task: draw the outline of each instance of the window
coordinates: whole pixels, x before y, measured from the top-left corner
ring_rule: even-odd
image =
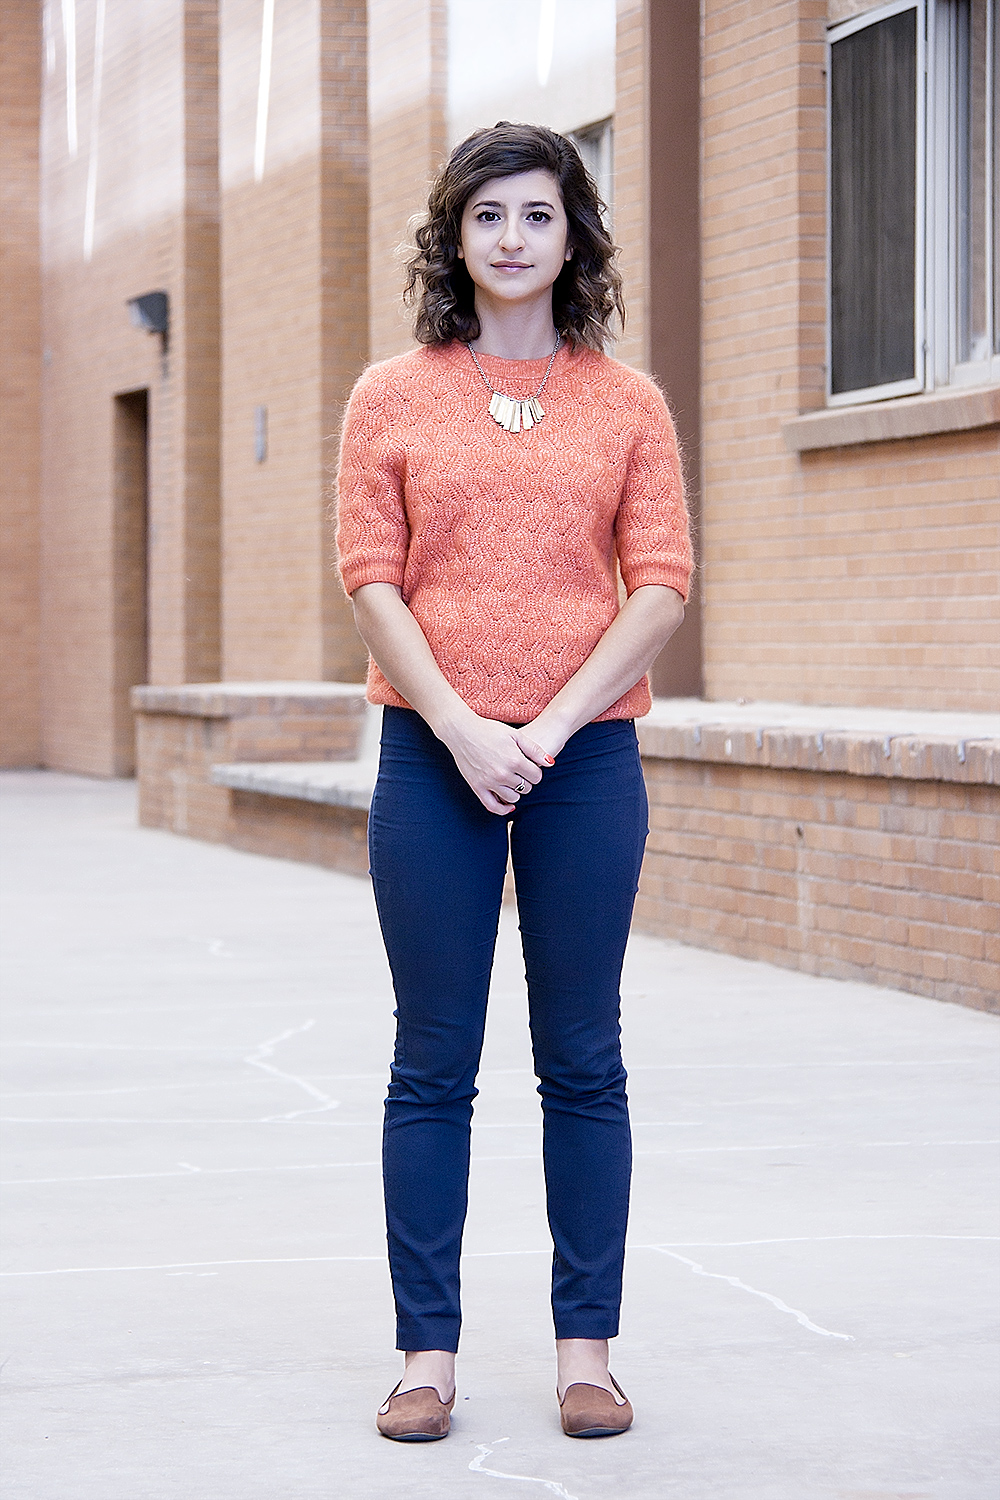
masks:
[[[949,385],[985,384],[1000,378],[1000,298],[997,249],[1000,190],[996,186],[998,35],[995,0],[897,0],[833,28],[829,34],[829,284],[828,399],[831,406],[884,399]]]
[[[569,133],[570,137],[578,149],[585,166],[597,185],[600,196],[607,206],[610,218],[613,187],[613,128],[611,119],[606,119]]]

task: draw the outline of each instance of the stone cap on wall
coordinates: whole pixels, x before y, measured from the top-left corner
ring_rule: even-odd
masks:
[[[365,706],[365,684],[319,681],[277,681],[185,684],[173,686],[142,685],[131,689],[131,705],[136,712],[167,714],[205,718],[236,718],[271,715],[360,713]]]
[[[796,453],[867,443],[889,441],[978,428],[992,428],[1000,425],[1000,385],[982,387],[956,388],[852,406],[842,406],[805,413],[784,424],[782,432],[787,448]]]
[[[696,699],[656,699],[650,714],[636,723],[641,753],[647,759],[686,760],[866,776],[1000,785],[1000,714],[815,706],[759,701],[710,702]]]
[[[210,778],[213,785],[262,794],[366,811],[370,805],[378,770],[382,716],[381,707],[365,704],[366,717],[356,759],[344,762],[255,762],[216,764],[211,767]]]
[[[232,789],[366,811],[370,806],[378,768],[377,759],[349,762],[255,763],[237,763],[214,765],[210,773],[211,784]]]
[[[844,708],[768,702],[711,702],[695,699],[656,699],[650,714],[637,722],[640,750],[645,759],[683,760],[880,777],[1000,785],[1000,715],[892,709]],[[377,772],[381,711],[369,705],[357,759],[346,762],[250,762],[213,765],[209,776],[213,784],[233,789],[356,809],[368,808]]]

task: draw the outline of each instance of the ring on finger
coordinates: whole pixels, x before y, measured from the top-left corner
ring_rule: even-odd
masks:
[[[515,785],[514,789],[519,795],[524,793],[527,789],[527,783],[522,779],[520,779]]]

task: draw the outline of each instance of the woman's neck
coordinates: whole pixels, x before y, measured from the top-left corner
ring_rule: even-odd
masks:
[[[529,306],[498,305],[477,291],[475,307],[480,326],[480,336],[472,342],[476,352],[510,360],[528,360],[546,358],[551,354],[556,340],[556,331],[552,315],[551,296]]]

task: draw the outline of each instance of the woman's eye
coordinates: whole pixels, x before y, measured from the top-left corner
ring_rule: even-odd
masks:
[[[499,215],[494,211],[484,210],[477,214],[477,220],[481,222],[495,222],[499,219]]]
[[[540,210],[536,210],[529,213],[528,217],[529,221],[537,223],[546,223],[551,221],[551,215],[544,211]]]

